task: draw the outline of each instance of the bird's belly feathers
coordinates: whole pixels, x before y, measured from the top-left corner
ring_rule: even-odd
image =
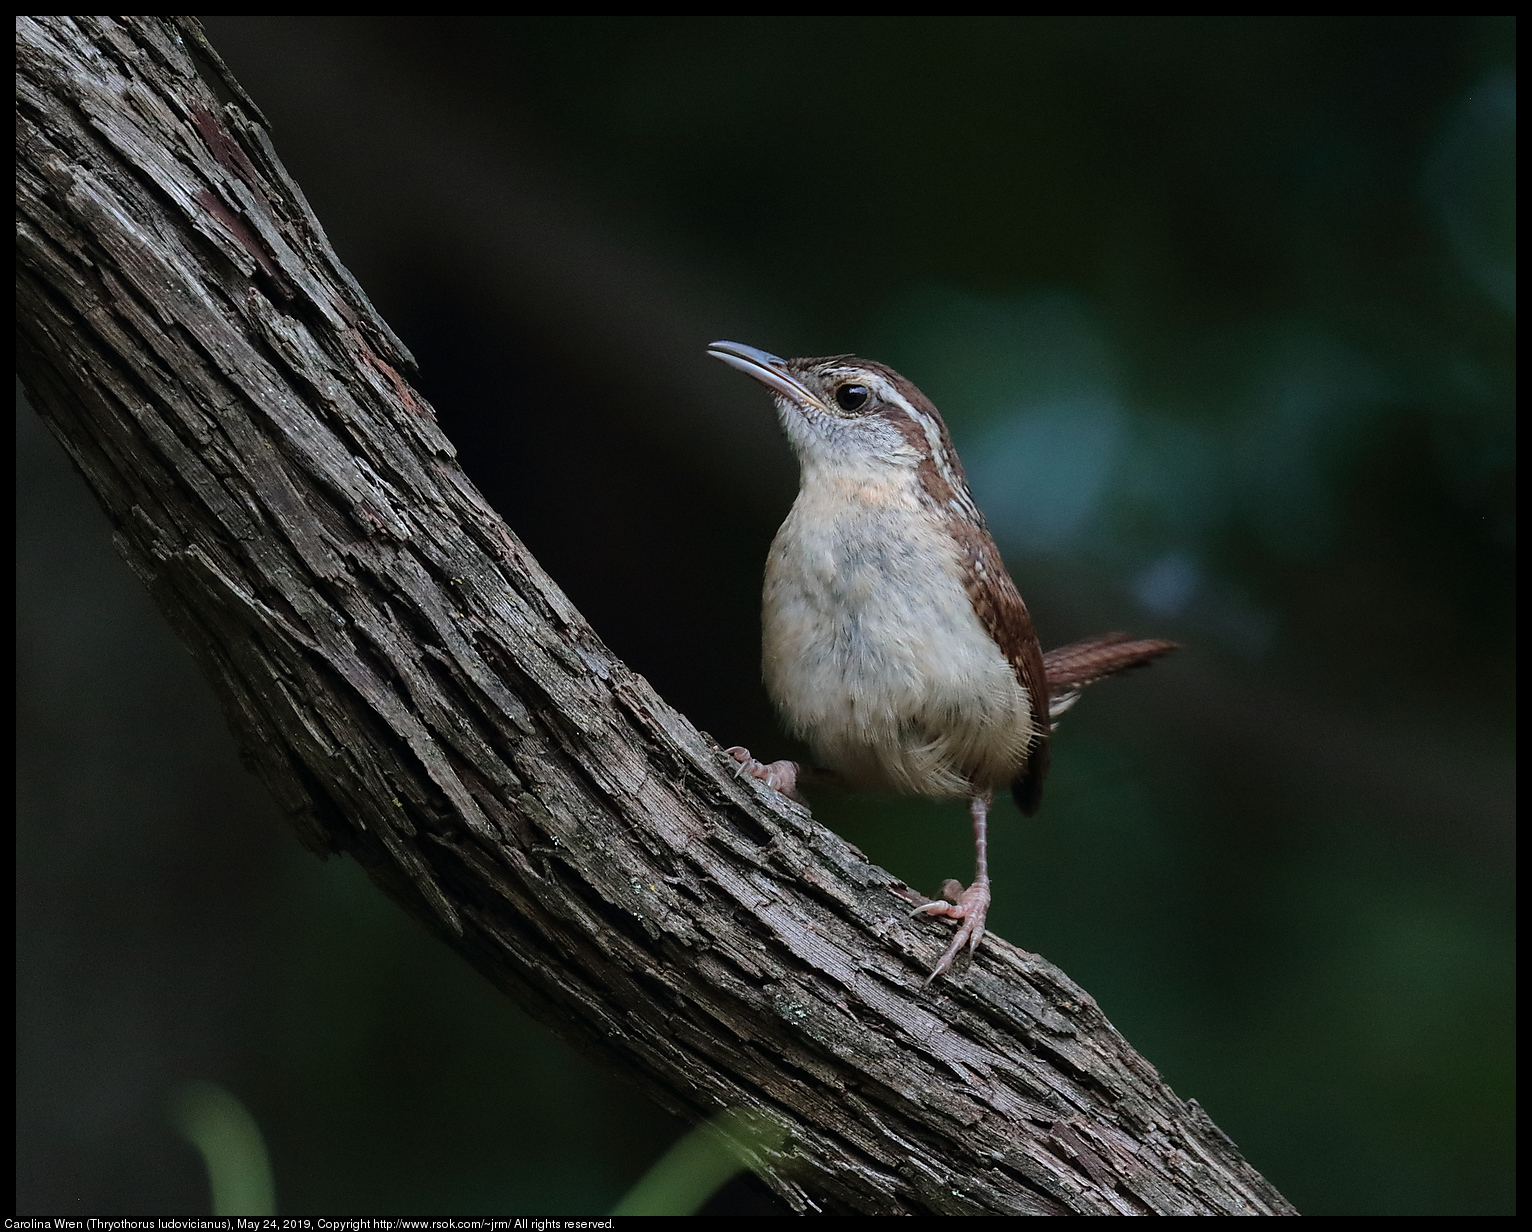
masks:
[[[963,796],[1013,781],[1024,767],[1033,735],[1031,699],[975,613],[962,581],[956,547],[940,527],[911,509],[865,507],[816,508],[802,495],[773,542],[765,576],[762,670],[768,690],[793,733],[808,741],[820,763],[858,787],[932,796]]]

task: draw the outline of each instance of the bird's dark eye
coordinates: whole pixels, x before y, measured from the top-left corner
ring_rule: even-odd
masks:
[[[849,412],[856,411],[866,403],[869,397],[869,392],[866,386],[852,383],[839,386],[835,392],[835,400],[840,408]]]

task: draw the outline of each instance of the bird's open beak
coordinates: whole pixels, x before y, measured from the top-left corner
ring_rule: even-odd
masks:
[[[735,342],[720,341],[709,344],[708,354],[746,373],[771,388],[800,404],[820,405],[819,399],[804,386],[789,372],[785,360],[759,349]]]

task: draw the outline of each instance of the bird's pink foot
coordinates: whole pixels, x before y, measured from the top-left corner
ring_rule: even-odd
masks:
[[[740,746],[734,746],[724,751],[739,764],[736,774],[748,774],[794,800],[801,801],[796,785],[800,767],[796,762],[784,760],[764,764],[753,758],[748,750]]]
[[[954,939],[925,983],[930,983],[949,969],[953,961],[965,944],[974,952],[985,933],[985,921],[991,898],[988,880],[984,878],[965,889],[954,879],[947,880],[941,889],[942,899],[919,906],[911,914],[939,915],[958,920],[960,924]]]

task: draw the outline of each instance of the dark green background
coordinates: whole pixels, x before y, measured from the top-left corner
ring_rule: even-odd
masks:
[[[1043,813],[1026,822],[1006,803],[994,826],[995,931],[1063,965],[1184,1097],[1194,1097],[1305,1214],[1497,1214],[1513,1210],[1512,646],[1515,27],[1506,19],[398,20],[207,18],[209,36],[274,123],[273,139],[343,256],[421,362],[421,382],[474,478],[617,652],[716,738],[787,755],[758,682],[758,581],[766,546],[793,493],[792,464],[760,389],[702,354],[708,340],[730,337],[788,355],[859,351],[903,370],[940,405],[1047,646],[1115,627],[1184,642],[1175,659],[1092,692],[1061,727]],[[22,1213],[205,1213],[201,1164],[167,1127],[162,1104],[179,1080],[210,1077],[245,1099],[269,1137],[281,1213],[596,1213],[607,1209],[684,1128],[541,1032],[340,862],[306,857],[238,761],[208,692],[111,549],[104,523],[33,415],[21,408],[19,443],[18,1195]],[[968,829],[958,806],[846,798],[822,791],[815,813],[917,887],[969,873]]]

